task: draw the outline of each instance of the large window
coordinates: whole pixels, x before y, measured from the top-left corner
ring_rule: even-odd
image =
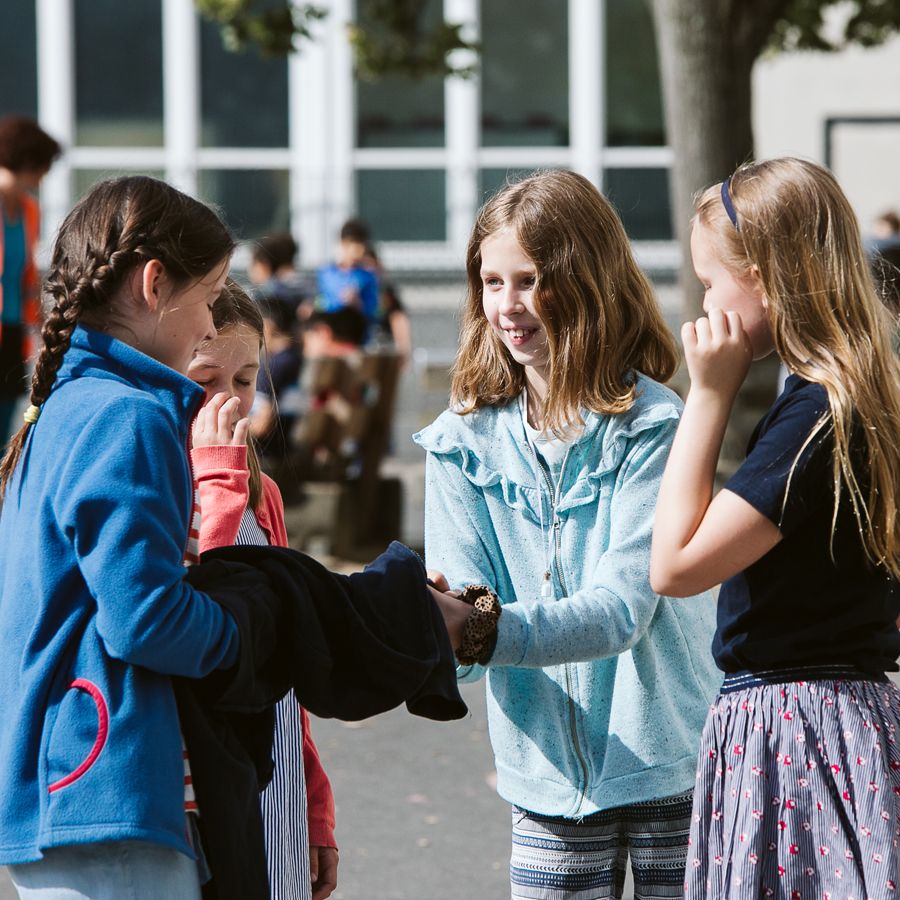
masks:
[[[446,178],[443,170],[362,170],[357,173],[357,206],[359,213],[371,226],[373,239],[377,241],[444,241],[446,237]]]
[[[568,84],[568,33],[567,4],[558,0],[481,0],[481,59],[482,145],[487,146],[564,146],[569,142]]]
[[[0,115],[16,114],[37,117],[37,84],[35,0],[3,0],[2,21],[0,28]]]
[[[163,142],[161,2],[155,0],[76,0],[74,7],[75,33],[75,140],[79,146],[160,146]]]
[[[239,239],[254,239],[269,233],[290,230],[288,173],[283,170],[202,170],[199,176],[199,193],[202,199],[218,208],[229,226]]]
[[[424,147],[443,146],[445,141],[444,128],[444,84],[440,76],[416,80],[398,77],[388,77],[375,81],[359,81],[357,85],[356,122],[357,146],[361,148],[376,147]],[[442,0],[426,0],[426,25],[430,27],[440,20],[442,13]],[[366,28],[365,18],[359,21],[361,27]],[[360,15],[364,14],[366,6],[360,5]]]
[[[254,48],[232,53],[223,47],[219,27],[203,19],[200,28],[201,58],[201,144],[207,147],[286,147],[288,143],[288,68],[286,59],[262,58]]]
[[[672,230],[669,197],[669,170],[656,168],[617,168],[605,170],[605,193],[616,208],[624,224],[629,237],[633,240],[668,240],[672,238]]]
[[[73,202],[84,196],[93,186],[106,179],[128,175],[146,175],[161,179],[165,178],[165,173],[161,170],[148,169],[138,170],[114,169],[75,169],[73,173],[72,185],[73,191]]]
[[[606,107],[607,111],[606,142],[607,146],[628,146],[665,145],[665,139],[659,73],[653,25],[648,4],[634,0],[606,0]]]
[[[217,206],[239,238],[251,240],[275,230],[292,230],[302,247],[302,265],[313,267],[328,257],[338,223],[353,215],[367,219],[392,268],[457,272],[478,207],[499,188],[538,169],[572,168],[596,182],[617,208],[642,260],[658,269],[677,264],[668,193],[671,152],[666,143],[653,24],[647,0],[421,0],[428,27],[449,16],[479,48],[478,54],[457,53],[453,61],[476,63],[476,79],[388,77],[371,83],[354,78],[346,21],[358,11],[360,27],[372,34],[379,25],[364,18],[377,5],[356,0],[315,0],[328,14],[314,26],[313,43],[302,42],[296,58],[266,58],[253,46],[236,53],[224,49],[219,26],[199,16],[193,0],[59,0],[60,15],[50,15],[58,0],[0,0],[0,114],[18,112],[36,116],[67,150],[41,188],[48,234],[93,180],[118,171],[152,171]],[[257,11],[285,0],[253,0]]]

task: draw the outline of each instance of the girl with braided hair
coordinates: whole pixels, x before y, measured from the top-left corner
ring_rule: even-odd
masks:
[[[200,898],[199,877],[186,819],[185,764],[171,676],[199,677],[236,662],[238,643],[236,625],[217,603],[185,583],[183,563],[197,537],[189,532],[193,494],[187,451],[190,419],[204,394],[185,374],[197,346],[216,335],[211,312],[227,276],[234,240],[213,211],[160,181],[146,177],[127,177],[99,183],[77,204],[60,227],[44,292],[46,315],[24,423],[0,464],[0,636],[0,701],[5,721],[0,737],[0,855],[21,895],[31,898],[124,896]]]

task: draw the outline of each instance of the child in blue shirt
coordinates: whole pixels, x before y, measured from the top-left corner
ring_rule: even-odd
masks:
[[[319,269],[317,275],[318,287],[317,308],[325,312],[332,312],[347,307],[358,310],[365,316],[370,328],[376,324],[379,316],[379,284],[376,272],[365,264],[368,248],[369,233],[367,225],[358,219],[350,219],[342,225],[337,259]]]

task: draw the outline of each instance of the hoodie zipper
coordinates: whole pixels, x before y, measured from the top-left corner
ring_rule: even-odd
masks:
[[[561,567],[561,523],[556,511],[558,496],[561,491],[562,480],[569,454],[568,449],[563,460],[560,472],[558,487],[554,489],[548,468],[529,440],[529,446],[535,461],[544,479],[551,502],[551,524],[554,540],[554,551],[552,563],[564,596],[568,596],[568,590]],[[567,704],[570,732],[575,753],[581,772],[584,787],[579,793],[579,801],[574,813],[577,816],[583,804],[588,781],[588,772],[587,763],[579,741],[577,726],[577,720],[573,695],[571,664],[564,662],[563,667],[565,676]]]

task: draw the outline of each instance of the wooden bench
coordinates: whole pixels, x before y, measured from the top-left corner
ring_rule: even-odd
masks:
[[[350,559],[364,557],[367,547],[383,547],[384,543],[399,536],[401,504],[399,484],[381,479],[380,465],[389,448],[401,359],[394,353],[373,352],[341,357],[307,359],[302,382],[305,409],[292,435],[292,448],[288,456],[271,466],[269,472],[279,485],[285,499],[287,524],[292,545],[305,550],[316,537],[325,544],[331,554]]]

